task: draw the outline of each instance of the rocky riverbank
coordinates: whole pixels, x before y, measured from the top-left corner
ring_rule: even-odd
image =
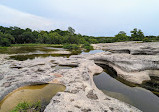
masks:
[[[142,82],[151,80],[151,76],[159,77],[159,42],[149,43],[128,42],[117,42],[119,43],[101,44],[94,45],[95,48],[101,49],[109,51],[109,52],[104,53],[100,54],[96,54],[96,55],[89,58],[97,61],[97,63],[99,62],[107,64],[112,67],[116,70],[118,75],[124,79],[131,82],[139,84],[142,84]]]
[[[95,49],[102,49],[106,51],[106,52],[97,53],[93,54],[84,54],[71,56],[70,58],[56,57],[49,57],[41,58],[39,57],[32,60],[19,61],[13,60],[8,60],[10,55],[2,54],[0,56],[0,100],[2,100],[7,94],[16,89],[22,86],[29,85],[48,83],[57,83],[62,84],[66,86],[66,90],[57,94],[50,102],[50,104],[46,107],[45,112],[54,112],[52,111],[61,112],[72,112],[77,111],[87,112],[91,111],[98,112],[96,111],[107,112],[112,112],[110,111],[119,112],[139,112],[140,110],[130,105],[110,97],[106,95],[97,88],[96,87],[93,81],[93,75],[100,73],[104,70],[95,64],[101,64],[106,65],[112,68],[117,74],[120,78],[132,83],[137,84],[154,91],[158,91],[159,87],[158,79],[159,75],[159,43],[151,43],[129,42],[118,42],[120,43],[99,44],[93,45]]]
[[[93,60],[89,60],[94,56],[98,54],[93,55],[85,54],[87,55],[73,56],[69,58],[55,57],[37,58],[33,60],[18,61],[14,60],[7,60],[8,55],[0,55],[0,71],[1,69],[0,74],[1,75],[0,80],[0,100],[2,100],[7,94],[15,89],[25,85],[39,84],[46,83],[58,83],[62,84],[66,86],[66,90],[63,92],[58,93],[55,97],[53,97],[49,105],[46,107],[45,112],[54,112],[52,111],[61,112],[70,112],[77,111],[87,112],[91,111],[97,112],[95,111],[108,112],[114,111],[117,112],[141,112],[138,109],[128,104],[122,102],[111,97],[107,96],[97,88],[96,87],[93,81],[93,75],[98,73],[102,73],[103,69],[95,64]],[[66,66],[72,66],[66,69],[59,69],[60,65],[61,67]],[[83,58],[83,56],[87,56],[87,58]]]
[[[142,43],[140,42],[117,42],[119,43],[114,43],[100,44],[92,45],[97,49],[102,49],[108,51],[108,52],[93,55],[88,58],[96,61],[95,62],[99,64],[103,64],[107,65],[111,67],[116,71],[118,76],[126,81],[133,83],[150,90],[154,92],[158,95],[159,89],[159,79],[158,81],[159,73],[159,42]]]

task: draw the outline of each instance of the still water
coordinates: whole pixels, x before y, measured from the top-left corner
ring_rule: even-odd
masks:
[[[94,81],[97,87],[101,90],[107,95],[115,98],[122,101],[132,105],[145,112],[159,112],[159,97],[158,97],[151,92],[145,89],[138,87],[130,87],[124,84],[113,78],[105,72],[102,73],[98,75],[94,76]]]
[[[39,101],[41,101],[42,105],[44,106],[48,105],[53,96],[56,95],[57,92],[63,92],[65,90],[65,86],[57,84],[43,84],[45,85],[40,85],[26,86],[19,88],[10,93],[1,101],[0,102],[0,112],[8,112],[10,111],[20,103],[23,102],[28,102],[33,103]]]
[[[106,52],[102,50],[93,50],[86,52],[84,51],[80,54],[93,54],[97,53]]]
[[[52,53],[58,51],[62,51],[66,50],[60,47],[62,46],[47,47],[43,46],[31,46],[33,47],[29,46],[31,47],[25,46],[21,47],[13,47],[0,49],[0,54],[12,54],[12,56],[10,56],[10,59],[21,61],[24,61],[30,59],[30,60],[40,57],[40,58],[53,57],[67,57],[67,58],[71,56],[71,55],[86,54],[93,54],[97,53],[104,52],[103,50],[92,50],[87,52],[83,51],[74,51],[70,53],[72,54],[62,54]],[[15,54],[17,55],[14,55]]]

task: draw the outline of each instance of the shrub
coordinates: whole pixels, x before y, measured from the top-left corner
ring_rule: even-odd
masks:
[[[75,44],[64,44],[63,47],[65,49],[74,50],[78,50],[79,48],[79,46]]]
[[[41,107],[42,109],[41,102],[39,101],[37,102],[36,102],[32,104],[27,102],[20,103],[10,112],[28,112],[30,110],[32,112],[41,112]]]
[[[91,46],[85,46],[84,49],[88,50],[92,50],[94,48]]]
[[[93,49],[93,48],[87,41],[82,47],[86,50],[88,51]]]
[[[151,42],[151,40],[146,37],[143,39],[143,42]]]
[[[1,38],[0,41],[0,45],[4,47],[5,46],[10,46],[11,45],[11,41],[10,43],[9,39],[5,38]]]

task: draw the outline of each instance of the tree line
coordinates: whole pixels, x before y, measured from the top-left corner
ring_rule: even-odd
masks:
[[[98,39],[98,42],[101,43],[108,43],[115,42],[130,41],[137,41],[150,42],[154,42],[159,41],[159,36],[151,36],[153,35],[149,36],[145,36],[143,32],[142,31],[142,30],[135,28],[131,31],[130,30],[131,35],[129,36],[123,31],[121,31],[113,37],[98,37],[101,39]]]
[[[29,28],[24,29],[17,27],[6,27],[0,26],[0,46],[9,46],[12,44],[19,44],[32,43],[51,44],[83,44],[88,45],[86,44],[103,43],[111,42],[130,41],[147,41],[145,42],[152,41],[159,41],[159,36],[144,36],[144,34],[142,31],[135,28],[135,29],[131,31],[131,36],[127,36],[127,35],[124,31],[120,31],[118,34],[113,37],[97,37],[89,36],[78,34],[75,33],[75,29],[71,28],[73,27],[68,27],[68,30],[63,31],[59,29],[48,31],[39,31],[33,30]]]
[[[24,29],[22,29],[18,27],[6,27],[0,26],[0,45],[3,46],[8,46],[12,44],[17,44],[34,43],[51,44],[78,44],[93,43],[97,43],[97,41],[94,37],[82,35],[80,34],[75,34],[75,30],[71,27],[67,28],[69,29],[65,31],[63,31],[59,29],[48,31],[38,31],[34,30],[34,31],[28,28]]]

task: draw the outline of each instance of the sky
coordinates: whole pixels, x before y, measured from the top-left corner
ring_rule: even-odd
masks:
[[[17,26],[23,28],[30,28],[36,30],[53,30],[57,29],[66,30],[70,26],[74,28],[76,32],[84,35],[95,36],[112,36],[116,35],[120,31],[125,31],[129,36],[132,29],[136,28],[141,29],[145,35],[159,35],[159,0],[0,0],[0,26]]]

